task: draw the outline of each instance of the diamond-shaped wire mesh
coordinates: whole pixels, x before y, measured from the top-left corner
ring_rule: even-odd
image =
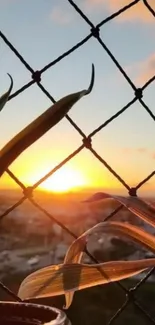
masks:
[[[31,79],[28,83],[24,85],[10,96],[9,100],[17,96],[25,90],[35,84],[39,87],[46,96],[55,104],[55,99],[44,87],[41,82],[41,78],[43,73],[72,53],[72,52],[77,50],[92,38],[95,38],[102,48],[108,55],[131,87],[134,93],[134,97],[126,105],[97,128],[87,136],[85,134],[76,123],[72,120],[70,116],[66,114],[66,118],[76,130],[82,138],[82,142],[80,146],[47,174],[30,187],[27,188],[8,168],[6,172],[19,186],[23,190],[23,195],[21,199],[2,213],[0,216],[0,221],[25,201],[28,200],[32,205],[46,216],[59,225],[63,230],[74,238],[78,237],[74,233],[58,220],[35,200],[33,193],[38,186],[49,177],[69,161],[75,157],[80,152],[86,149],[88,150],[107,168],[128,191],[129,195],[133,196],[137,195],[137,190],[145,184],[150,179],[155,175],[155,171],[152,171],[149,175],[133,188],[131,188],[111,166],[93,149],[92,138],[101,130],[118,117],[133,104],[138,101],[153,119],[155,122],[155,116],[143,99],[143,93],[148,86],[155,81],[155,75],[140,88],[137,88],[126,73],[113,54],[105,44],[100,35],[100,29],[108,22],[119,16],[124,12],[135,6],[140,2],[149,10],[151,15],[155,18],[155,12],[147,0],[135,0],[118,11],[109,16],[95,26],[82,11],[73,0],[68,0],[69,3],[81,17],[90,28],[90,33],[85,38],[52,62],[51,62],[40,70],[34,71],[32,67],[25,60],[18,51],[2,32],[0,32],[0,37],[10,49],[17,57],[31,74]],[[126,299],[124,302],[106,324],[113,324],[115,320],[119,318],[126,308],[132,303],[137,313],[149,321],[155,324],[155,319],[150,314],[148,310],[144,308],[136,294],[139,289],[152,274],[155,269],[151,269],[139,283],[135,287],[127,289],[123,284],[118,282],[111,285],[120,287],[126,295]],[[17,296],[10,290],[4,284],[0,283],[0,287],[10,295],[15,300],[20,301],[20,298]],[[121,205],[104,220],[108,220],[124,207]],[[86,253],[93,262],[98,263],[98,261],[86,249]]]

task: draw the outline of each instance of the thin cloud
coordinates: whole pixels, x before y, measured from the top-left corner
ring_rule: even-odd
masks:
[[[132,153],[146,154],[147,152],[147,148],[143,147],[136,148],[124,147],[126,148],[122,148],[122,152],[126,154],[134,154]]]
[[[143,60],[138,62],[133,63],[125,67],[125,70],[127,74],[128,74],[135,84],[136,86],[141,87],[149,80],[153,77],[155,76],[155,53],[154,53]]]
[[[147,148],[141,147],[139,148],[137,148],[137,152],[142,153],[146,153],[147,152]]]
[[[142,62],[138,64],[137,63],[137,68],[139,73],[137,79],[136,77],[136,82],[141,85],[142,85],[151,78],[155,75],[155,53]]]
[[[125,147],[121,149],[121,151],[123,154],[132,155],[136,154],[136,153],[138,154],[147,156],[149,159],[149,157],[153,159],[154,161],[155,159],[155,152],[144,147],[134,148],[129,147]]]
[[[146,7],[142,1],[141,1],[126,11],[118,17],[117,21],[128,21],[133,20],[140,21],[146,23],[150,23],[154,22],[154,18],[153,16]],[[104,8],[108,9],[109,12],[112,13],[131,3],[133,1],[129,0],[85,0],[84,4],[86,8],[90,10],[98,7],[100,9]],[[149,3],[151,7],[155,10],[155,0],[150,0]]]
[[[73,21],[73,17],[72,14],[66,11],[65,8],[64,8],[60,6],[56,6],[58,7],[54,7],[50,15],[51,20],[56,23],[60,25],[65,25],[69,24]]]

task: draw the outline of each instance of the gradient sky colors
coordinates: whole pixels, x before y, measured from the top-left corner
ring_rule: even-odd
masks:
[[[82,99],[72,108],[70,115],[87,135],[113,114],[119,110],[134,97],[133,91],[119,71],[95,38],[91,38],[86,44],[51,68],[42,75],[42,83],[56,100],[70,93],[84,89],[89,85],[92,61],[95,65],[96,73],[95,85],[91,94]],[[1,30],[34,70],[38,70],[70,48],[89,34],[90,30],[88,25],[75,11],[66,0],[0,0],[0,20]],[[93,139],[93,147],[124,179],[132,187],[154,170],[155,160],[155,123],[141,105],[137,102],[118,118],[97,134]],[[103,40],[123,67],[137,87],[141,86],[151,77],[155,74],[155,20],[141,2],[116,19],[104,25],[101,29],[100,34]],[[81,138],[65,118],[55,128],[50,131],[27,150],[10,166],[10,170],[14,172],[25,184],[31,185],[78,147],[81,143]],[[1,134],[0,147],[4,146],[13,136],[51,105],[49,100],[35,84],[23,93],[8,102],[1,114],[0,123]],[[67,167],[83,175],[85,186],[94,187],[102,187],[109,190],[120,191],[123,187],[118,182],[89,151],[84,150],[75,158],[69,162]],[[6,90],[9,85],[8,71],[12,76],[14,81],[13,93],[31,79],[30,74],[1,38],[0,43],[0,76],[1,82],[0,93]],[[126,0],[76,0],[77,5],[84,11],[95,25],[114,11],[131,2]],[[154,82],[145,90],[143,99],[155,115],[154,101],[155,97]],[[5,174],[0,181],[0,188],[16,185]],[[154,191],[155,179],[153,177],[143,189],[146,194]],[[155,2],[153,0],[149,2],[155,9]]]

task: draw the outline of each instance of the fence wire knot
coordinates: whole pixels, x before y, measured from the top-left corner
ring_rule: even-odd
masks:
[[[131,187],[129,190],[129,192],[128,192],[130,196],[136,196],[137,198],[137,189],[135,187]]]
[[[135,289],[131,288],[128,290],[128,294],[127,292],[126,297],[128,301],[129,302],[133,302],[135,299],[134,295]]]
[[[99,38],[100,34],[100,29],[97,25],[96,27],[92,27],[91,30],[92,35],[96,38]]]
[[[32,79],[37,83],[41,82],[41,72],[37,70],[36,71],[32,73]]]
[[[24,189],[23,188],[23,193],[25,197],[30,199],[31,198],[33,197],[33,187],[30,186],[28,187]]]
[[[141,99],[143,96],[143,92],[142,88],[137,88],[135,91],[135,96],[137,99]]]
[[[86,138],[82,138],[84,139],[82,140],[85,147],[86,148],[90,150],[92,147],[92,139],[89,137],[84,137]]]

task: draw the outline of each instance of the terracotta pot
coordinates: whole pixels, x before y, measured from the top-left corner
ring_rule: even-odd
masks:
[[[45,324],[52,325],[71,325],[64,312],[56,308],[51,307],[42,305],[28,303],[8,302],[0,302],[0,324],[3,325],[47,325]]]

